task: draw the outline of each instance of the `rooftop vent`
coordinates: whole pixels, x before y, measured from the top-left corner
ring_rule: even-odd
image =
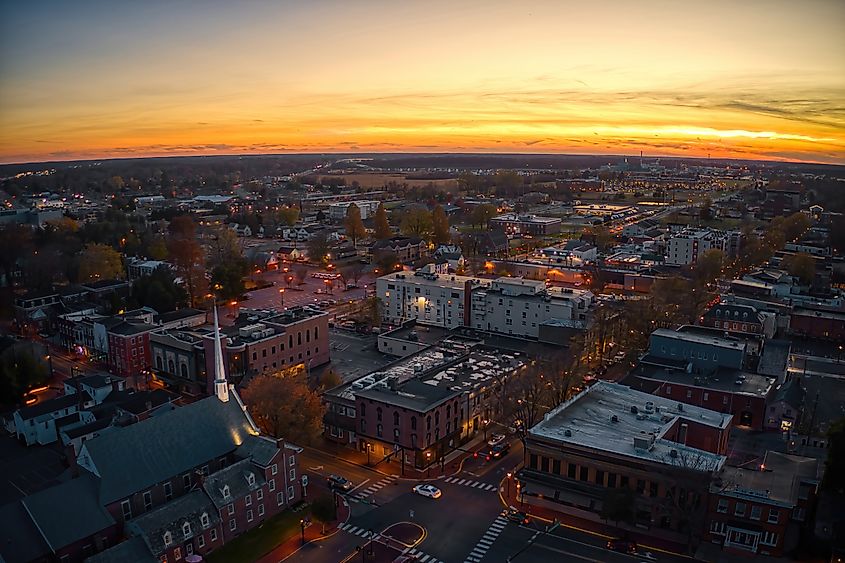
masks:
[[[570,437],[572,436],[572,432],[570,429],[566,429],[564,432],[564,434],[566,437]]]
[[[670,454],[669,454],[671,458],[677,458],[678,456],[678,450],[676,449],[672,449],[671,451],[670,449]]]
[[[611,422],[616,423],[619,421],[618,416],[614,414],[614,415],[611,416]]]
[[[637,406],[633,405],[630,407],[630,411],[632,414],[636,414],[638,413],[638,409]],[[681,410],[680,408],[679,410]]]
[[[654,403],[650,401],[649,401],[645,403],[645,409],[644,409],[646,413],[650,414],[654,412]]]
[[[684,411],[684,407],[683,403],[678,403],[677,408],[677,409],[679,412],[683,412]]]

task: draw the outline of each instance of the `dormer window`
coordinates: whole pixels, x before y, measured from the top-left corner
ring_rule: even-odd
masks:
[[[252,473],[248,473],[247,476],[247,480],[249,485],[252,486],[255,484],[255,475]]]
[[[191,526],[189,522],[185,522],[182,527],[182,531],[184,536],[186,539],[192,536]]]
[[[230,489],[228,485],[224,485],[221,492],[224,498],[228,498],[231,496],[230,493]]]
[[[164,544],[166,547],[171,545],[173,542],[172,534],[168,531],[167,533],[166,531],[163,537]]]
[[[200,518],[201,525],[203,528],[207,528],[209,526],[210,522],[210,521],[209,517],[207,513],[203,513]]]

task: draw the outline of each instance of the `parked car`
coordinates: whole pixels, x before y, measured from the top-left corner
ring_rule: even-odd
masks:
[[[521,525],[528,525],[530,522],[530,516],[524,512],[517,510],[513,508],[509,508],[506,514],[507,520]]]
[[[425,496],[430,498],[437,499],[442,496],[442,492],[436,487],[432,485],[428,484],[419,484],[413,488],[413,492],[422,496]]]
[[[636,554],[637,550],[637,544],[635,541],[622,538],[617,538],[607,542],[607,549],[613,551],[630,554]]]
[[[350,480],[338,475],[332,474],[327,477],[327,482],[330,489],[337,490],[343,492],[348,492],[353,489],[353,484]]]
[[[488,446],[492,448],[493,447],[504,442],[506,440],[506,436],[503,434],[493,434],[488,442]]]

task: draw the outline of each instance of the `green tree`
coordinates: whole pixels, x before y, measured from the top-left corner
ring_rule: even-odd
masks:
[[[482,204],[475,207],[470,214],[470,222],[473,226],[477,226],[482,229],[487,229],[489,226],[489,222],[496,214],[496,207],[490,204]]]
[[[704,284],[711,283],[719,278],[723,266],[725,261],[725,253],[719,249],[709,249],[702,254],[697,263],[695,269],[695,274],[699,281]]]
[[[154,236],[147,245],[146,255],[151,259],[162,261],[167,259],[169,255],[165,238],[158,236]]]
[[[432,225],[432,214],[425,208],[419,205],[415,205],[407,209],[403,216],[400,225],[400,231],[407,236],[412,236],[420,238],[426,238],[431,231]]]
[[[321,495],[313,500],[310,507],[312,517],[322,525],[322,533],[325,534],[325,528],[327,524],[335,520],[337,516],[335,503],[331,495]]]
[[[829,491],[840,494],[845,493],[845,417],[831,424],[827,434],[828,438],[828,443],[827,458],[825,462],[826,468],[824,475],[823,487]]]
[[[27,347],[25,344],[6,341],[0,343],[6,346],[0,357],[0,404],[7,405],[15,405],[19,403],[26,392],[31,389],[42,385],[48,381],[48,371],[44,362],[36,358],[31,345]]]
[[[310,445],[316,441],[322,430],[325,409],[317,392],[309,388],[304,370],[299,370],[292,373],[288,371],[278,374],[265,374],[254,377],[242,392],[243,399],[256,423],[264,434],[274,437],[282,437],[291,442],[301,445]]]
[[[449,243],[451,239],[448,218],[441,205],[436,205],[432,213],[432,242],[436,245]]]
[[[352,240],[353,246],[357,248],[358,241],[366,235],[366,230],[362,221],[360,209],[355,203],[348,205],[344,225],[346,236]]]
[[[245,291],[244,278],[247,274],[249,269],[246,260],[239,259],[219,264],[213,268],[211,274],[211,281],[217,295],[220,299],[225,300],[237,299],[242,296]]]
[[[160,313],[172,311],[178,307],[184,306],[187,301],[187,292],[176,283],[174,275],[168,267],[162,266],[153,271],[151,275],[141,277],[134,282],[132,288],[132,296],[139,306],[145,306],[150,307]]]
[[[79,268],[78,277],[81,282],[85,282],[101,280],[120,279],[124,278],[124,272],[121,254],[109,246],[104,244],[87,244],[79,258]]]
[[[380,203],[376,211],[374,222],[375,238],[378,240],[385,240],[390,238],[393,236],[393,232],[388,221],[387,213],[384,205]]]
[[[633,523],[634,519],[636,504],[635,497],[631,488],[612,488],[606,489],[603,501],[601,516],[605,521],[612,521],[618,526],[619,522],[629,523]]]
[[[812,283],[815,277],[816,269],[816,261],[814,257],[805,253],[799,253],[787,256],[783,260],[783,264],[789,274],[798,278],[801,284],[808,285]]]
[[[309,260],[313,263],[324,263],[326,262],[330,247],[328,240],[328,234],[324,231],[318,231],[311,236],[306,245]]]
[[[277,220],[282,224],[290,227],[296,224],[299,219],[300,214],[298,209],[294,207],[285,206],[287,207],[281,207],[277,213]]]

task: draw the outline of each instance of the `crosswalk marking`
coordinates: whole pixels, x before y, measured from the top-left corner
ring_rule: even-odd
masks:
[[[454,484],[482,490],[491,491],[495,491],[499,488],[495,485],[468,479],[459,479],[454,477],[450,477],[445,479],[446,483]]]
[[[490,549],[495,541],[505,528],[507,520],[500,515],[492,522],[465,559],[463,563],[479,563]]]
[[[398,478],[394,476],[388,476],[370,485],[365,489],[356,493],[352,498],[355,500],[362,501],[367,499],[386,486],[394,482]]]

